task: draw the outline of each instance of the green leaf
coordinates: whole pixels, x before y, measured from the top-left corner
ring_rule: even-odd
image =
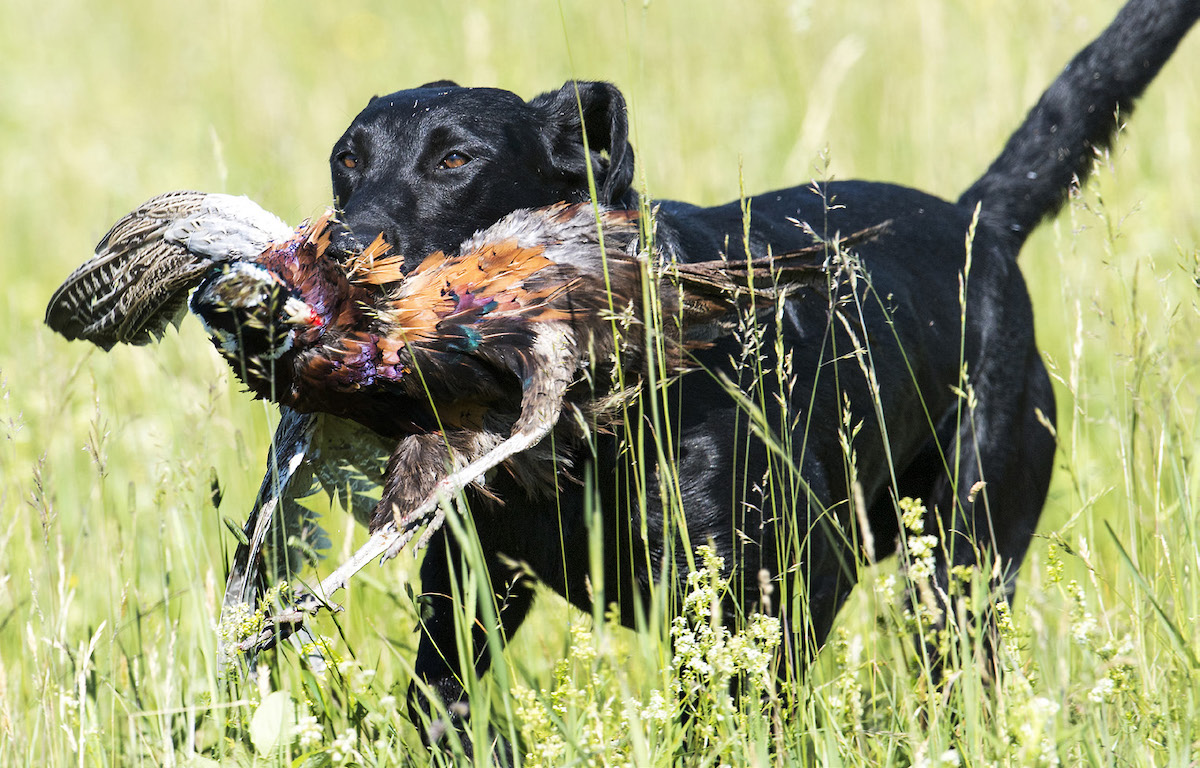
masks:
[[[256,752],[262,755],[268,755],[289,741],[295,721],[295,706],[289,694],[282,691],[276,691],[264,698],[255,712],[250,723],[250,738]]]
[[[326,692],[321,683],[314,673],[307,669],[301,669],[301,676],[305,692],[309,701],[309,705],[315,715],[322,716],[328,716],[330,709],[330,703],[327,699]]]

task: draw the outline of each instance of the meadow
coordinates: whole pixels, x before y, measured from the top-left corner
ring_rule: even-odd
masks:
[[[1119,9],[1114,0],[836,4],[806,0],[587,2],[162,3],[134,0],[101,8],[64,0],[8,0],[0,14],[0,229],[7,237],[0,270],[0,766],[455,765],[454,749],[430,757],[403,708],[416,645],[413,557],[368,569],[345,596],[346,613],[314,623],[337,652],[330,670],[316,675],[287,653],[267,654],[256,681],[228,685],[217,676],[215,623],[236,526],[252,506],[277,410],[245,395],[193,321],[152,347],[103,351],[53,335],[41,322],[48,297],[117,218],[154,193],[185,188],[245,194],[293,223],[329,204],[328,149],[369,97],[439,79],[507,88],[528,98],[572,78],[613,80],[627,95],[640,185],[649,195],[708,204],[827,177],[889,180],[953,198],[981,173],[1040,92]],[[691,648],[726,663],[698,682],[664,622],[638,634],[582,614],[549,593],[475,693],[478,737],[489,724],[513,740],[521,765],[1192,766],[1200,763],[1200,146],[1200,35],[1193,32],[1147,94],[1112,152],[1097,158],[1097,173],[1056,220],[1037,230],[1022,253],[1045,359],[1056,383],[1059,447],[1049,501],[1011,606],[1004,607],[997,678],[986,685],[968,662],[940,687],[912,649],[895,559],[863,570],[859,587],[809,674],[783,692],[753,681],[770,633],[751,624],[734,637],[705,630],[706,599],[721,588],[709,572],[696,577]],[[365,537],[328,499],[316,498],[339,557]],[[723,681],[740,670],[751,682],[734,701]]]

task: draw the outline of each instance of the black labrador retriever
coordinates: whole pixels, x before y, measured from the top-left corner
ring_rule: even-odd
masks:
[[[945,594],[953,565],[981,566],[1001,596],[1009,597],[1045,500],[1055,448],[1055,401],[1035,340],[1032,307],[1015,259],[1030,230],[1061,207],[1072,184],[1088,174],[1096,148],[1102,148],[1200,13],[1195,0],[1132,0],[1098,38],[1077,55],[1049,88],[985,174],[953,203],[901,186],[856,180],[794,187],[708,209],[673,201],[654,201],[657,243],[679,261],[768,256],[890,221],[886,234],[860,246],[829,296],[798,292],[759,341],[760,364],[741,355],[746,339],[723,339],[697,356],[700,366],[724,376],[689,373],[666,391],[678,489],[663,488],[664,473],[631,466],[629,439],[603,435],[576,450],[576,475],[593,478],[601,512],[604,560],[597,571],[589,558],[588,496],[578,484],[564,483],[541,498],[530,498],[501,472],[488,485],[504,505],[475,497],[471,512],[495,591],[504,595],[499,616],[503,639],[519,629],[534,596],[529,571],[585,611],[603,599],[632,627],[661,574],[686,574],[686,549],[710,541],[724,560],[734,594],[727,615],[759,606],[761,568],[776,585],[774,605],[785,625],[791,665],[799,664],[823,642],[856,577],[857,563],[893,552],[901,530],[897,499],[920,498],[928,511],[924,529],[939,536],[933,594]],[[618,209],[638,206],[624,100],[615,86],[600,82],[574,82],[526,102],[511,92],[439,82],[373,99],[338,140],[331,156],[334,195],[344,224],[336,245],[350,253],[381,233],[412,268],[435,250],[452,253],[459,242],[516,209],[592,199]],[[461,566],[460,542],[442,530],[429,549],[420,572],[430,608],[422,628],[415,673],[454,711],[466,709],[461,674],[484,673],[490,662],[482,629],[474,627],[474,659],[459,659],[451,581]],[[730,394],[730,385],[765,394],[752,409]],[[662,498],[677,493],[683,524],[668,519]],[[414,684],[409,701],[414,716],[429,706]],[[783,373],[776,342],[791,358],[791,374]],[[751,422],[769,425],[774,447]],[[657,455],[650,436],[642,456]]]

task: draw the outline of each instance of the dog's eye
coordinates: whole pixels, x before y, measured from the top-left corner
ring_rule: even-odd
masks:
[[[439,169],[453,169],[458,168],[466,164],[471,160],[470,156],[458,151],[452,151],[445,156],[440,162],[438,166]]]
[[[336,159],[340,164],[349,169],[355,169],[359,163],[359,158],[352,152],[347,151],[339,154]]]

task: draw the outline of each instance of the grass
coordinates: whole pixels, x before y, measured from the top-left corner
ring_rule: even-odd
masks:
[[[812,179],[825,146],[831,175],[895,181],[953,197],[981,172],[1024,111],[1065,61],[1114,15],[1116,2],[879,3],[868,12],[800,0],[737,5],[713,2],[424,4],[407,11],[380,1],[309,7],[260,3],[194,5],[130,2],[106,11],[59,1],[13,0],[2,11],[0,225],[5,233],[0,380],[0,760],[4,766],[278,764],[426,764],[429,759],[402,710],[415,647],[411,560],[369,571],[349,596],[339,624],[320,622],[345,661],[320,681],[284,654],[258,682],[228,691],[214,680],[214,622],[231,539],[221,518],[241,521],[253,498],[275,413],[242,395],[193,322],[152,349],[95,350],[61,341],[40,324],[48,295],[119,215],[156,192],[185,187],[247,194],[291,221],[315,212],[329,199],[325,153],[368,96],[443,77],[533,94],[573,77],[612,79],[628,94],[641,182],[655,195],[708,203]],[[719,682],[690,699],[699,712],[685,727],[675,715],[687,673],[672,663],[670,632],[702,633],[704,621],[635,634],[577,614],[549,594],[472,698],[504,732],[523,735],[528,764],[847,765],[1195,765],[1200,751],[1200,476],[1196,471],[1200,391],[1200,192],[1200,46],[1190,38],[1144,100],[1121,141],[1079,200],[1032,237],[1022,256],[1059,402],[1059,452],[1052,492],[1000,645],[1003,671],[990,690],[968,673],[944,696],[924,683],[896,597],[894,561],[867,573],[808,678],[788,694],[796,705],[782,730],[754,704],[724,701]],[[710,635],[708,649],[752,666],[754,642]],[[335,551],[348,550],[363,536],[334,511]]]

